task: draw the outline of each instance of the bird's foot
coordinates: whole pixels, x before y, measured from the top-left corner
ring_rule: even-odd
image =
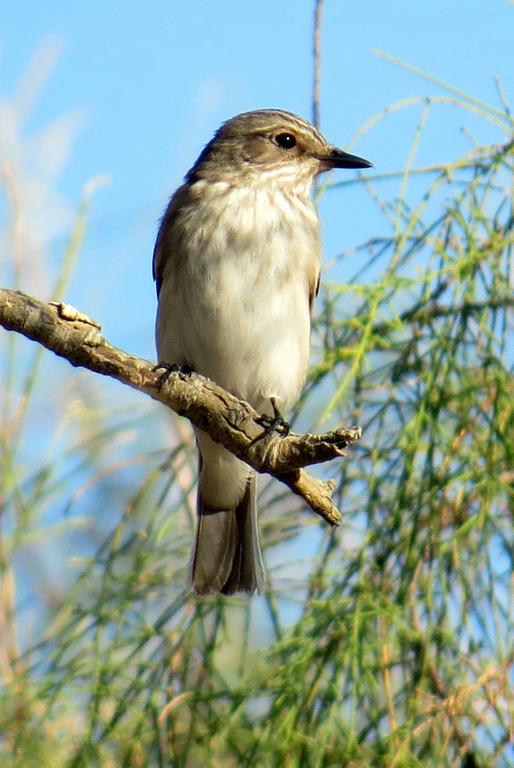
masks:
[[[193,369],[191,366],[184,364],[184,365],[175,363],[171,364],[164,361],[161,361],[151,369],[155,372],[162,370],[163,372],[159,378],[159,385],[162,386],[168,379],[172,373],[180,373],[187,375],[193,373]]]
[[[290,424],[284,419],[277,406],[275,398],[271,397],[270,400],[273,411],[273,416],[262,415],[255,421],[265,428],[263,432],[257,439],[253,440],[251,444],[266,437],[274,431],[283,436],[288,436],[290,429]]]

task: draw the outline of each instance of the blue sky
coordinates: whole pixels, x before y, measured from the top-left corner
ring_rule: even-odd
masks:
[[[22,3],[5,0],[0,5],[0,171],[10,164],[22,195],[25,228],[20,257],[23,261],[21,288],[47,299],[46,269],[60,263],[85,184],[106,174],[110,182],[95,192],[86,233],[66,299],[101,322],[108,339],[130,351],[154,359],[153,327],[156,301],[151,272],[151,258],[158,221],[167,200],[219,123],[238,112],[261,107],[280,107],[311,117],[313,0],[261,0],[257,3],[231,0],[160,0],[112,2],[47,0]],[[322,46],[321,124],[329,140],[343,147],[364,122],[391,102],[411,97],[441,95],[439,88],[383,61],[372,52],[381,49],[489,103],[499,105],[493,77],[498,74],[512,103],[514,8],[505,0],[325,0]],[[366,191],[350,187],[327,194],[320,203],[327,263],[343,250],[382,233],[386,225]],[[470,128],[480,142],[492,143],[506,140],[494,126],[455,108],[441,106],[431,112],[416,159],[419,164],[449,161],[472,146],[462,127]],[[130,397],[126,389],[84,373],[40,408],[33,408],[23,452],[29,469],[31,450],[38,462],[59,454],[62,433],[56,415],[65,415],[80,381],[121,401]],[[419,107],[390,115],[351,149],[374,162],[377,173],[403,168],[421,111]],[[9,238],[5,187],[0,184],[0,277],[11,276],[3,258]],[[52,560],[80,550],[78,540],[45,553]],[[151,427],[136,430],[131,439],[139,446],[156,438]],[[51,382],[65,364],[46,359]],[[345,260],[339,278],[349,277],[354,268]],[[97,516],[111,527],[112,509]],[[87,503],[87,514],[94,513],[94,504]],[[61,507],[50,510],[53,517],[61,513]],[[150,403],[139,407],[158,412]]]
[[[85,182],[104,173],[110,177],[109,184],[96,192],[87,233],[68,295],[69,300],[99,319],[112,340],[146,356],[153,356],[153,316],[156,302],[149,268],[157,223],[166,200],[220,122],[239,111],[275,105],[310,117],[312,0],[261,0],[257,3],[214,0],[126,2],[7,2],[0,5],[0,100],[11,100],[30,61],[38,49],[44,51],[33,66],[37,74],[55,54],[54,66],[19,131],[26,142],[63,114],[78,110],[60,131],[75,136],[65,164],[51,177],[54,190],[73,213]],[[513,7],[506,0],[348,1],[326,0],[324,7],[321,116],[323,132],[335,143],[344,145],[364,121],[388,103],[405,97],[441,93],[437,88],[378,58],[372,50],[381,49],[490,103],[498,103],[492,76],[500,75],[508,94],[512,96]],[[382,224],[368,199],[350,191],[329,195],[321,207],[328,258],[347,246],[376,233]],[[404,165],[419,111],[395,116],[365,137],[353,150],[373,161],[378,171],[393,170]],[[469,147],[462,136],[463,115],[444,108],[429,124],[419,155],[419,162],[445,161]],[[56,225],[48,235],[48,256],[58,261],[65,242],[65,226]],[[486,142],[500,140],[493,128],[479,137]]]

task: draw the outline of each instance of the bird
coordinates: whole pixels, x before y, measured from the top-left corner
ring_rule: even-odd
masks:
[[[153,274],[157,289],[156,348],[161,363],[197,372],[247,402],[269,420],[289,411],[299,399],[308,370],[311,316],[320,281],[321,240],[319,215],[312,199],[313,184],[318,175],[333,169],[359,169],[371,167],[371,162],[332,146],[314,125],[298,115],[279,109],[262,109],[241,113],[223,123],[202,151],[171,198],[159,225],[153,256]],[[191,563],[192,588],[198,595],[264,592],[265,580],[257,523],[255,471],[204,432],[196,428],[199,468],[196,533]]]

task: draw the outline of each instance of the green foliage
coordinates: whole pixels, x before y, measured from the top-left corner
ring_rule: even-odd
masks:
[[[30,472],[20,458],[23,429],[41,369],[23,376],[16,369],[13,339],[6,350],[5,413],[2,436],[1,647],[0,755],[3,766],[324,766],[414,768],[418,766],[508,766],[512,612],[511,608],[513,439],[512,324],[512,120],[507,109],[501,112],[454,91],[448,99],[474,110],[508,135],[504,144],[475,147],[451,164],[415,169],[413,160],[426,117],[436,100],[423,100],[421,118],[397,197],[380,196],[380,183],[389,195],[392,175],[359,179],[383,212],[390,232],[370,239],[352,253],[358,269],[349,282],[334,281],[327,286],[315,330],[316,358],[304,399],[305,412],[322,404],[323,418],[362,424],[365,436],[348,458],[330,469],[339,473],[338,498],[347,520],[340,530],[328,532],[308,517],[299,518],[297,502],[272,484],[265,487],[263,527],[271,583],[265,599],[194,598],[184,586],[193,524],[194,461],[190,440],[178,418],[166,440],[176,447],[164,456],[156,406],[142,406],[132,392],[117,410],[90,387],[91,377],[73,374],[74,408],[55,423],[62,454],[41,452],[37,469]],[[90,545],[75,576],[66,562],[60,566],[65,589],[53,590],[40,578],[40,600],[45,602],[44,620],[20,652],[17,634],[27,612],[15,602],[15,583],[34,552],[44,552],[55,535],[71,536],[80,520]],[[79,513],[45,521],[45,511],[70,500],[64,511],[73,512],[84,498],[109,517],[85,522]],[[300,540],[309,560],[285,568],[282,564]],[[155,441],[121,450],[128,437],[155,430]],[[348,183],[329,185],[320,193],[344,195]],[[118,464],[106,460],[106,449],[120,457]],[[14,423],[16,440],[6,439]]]

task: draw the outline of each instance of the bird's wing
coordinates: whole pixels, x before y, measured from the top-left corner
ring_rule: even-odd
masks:
[[[152,269],[153,278],[156,283],[157,298],[159,295],[167,262],[172,257],[175,251],[174,242],[175,237],[180,228],[175,226],[177,217],[188,196],[188,185],[183,185],[175,192],[170,201],[161,220],[155,245],[153,254]]]

